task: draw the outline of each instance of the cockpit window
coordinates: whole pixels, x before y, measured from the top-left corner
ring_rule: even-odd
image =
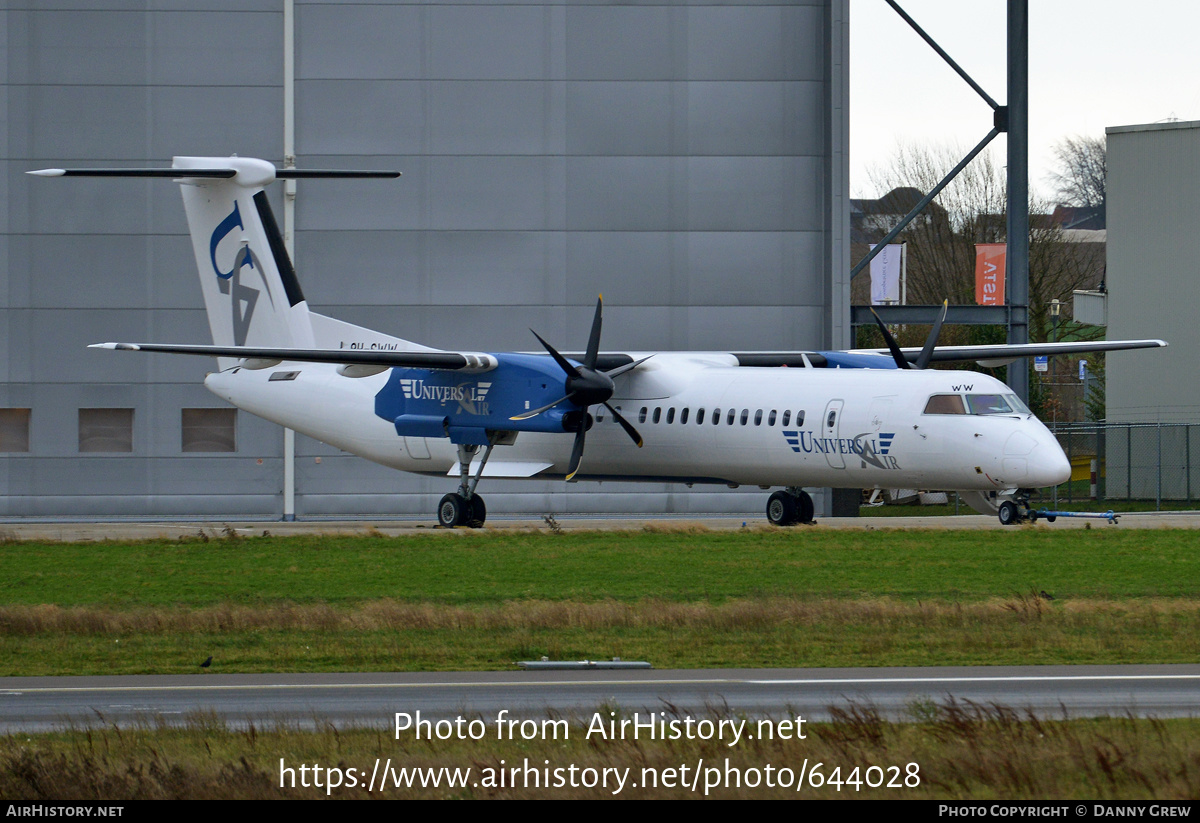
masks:
[[[1005,414],[1010,415],[1030,413],[1016,395],[980,394],[969,394],[966,399],[972,414],[979,415],[1000,415]]]
[[[956,414],[961,415],[967,413],[960,395],[956,394],[941,394],[931,396],[924,411],[925,414]]]
[[[1001,395],[991,394],[971,394],[966,397],[971,413],[977,415],[1009,414],[1013,413],[1011,407]]]

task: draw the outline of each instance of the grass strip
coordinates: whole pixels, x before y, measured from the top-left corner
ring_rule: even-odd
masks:
[[[348,610],[319,605],[261,608],[228,605],[194,610],[115,610],[45,606],[0,608],[0,675],[195,673],[201,660],[213,655],[212,672],[496,670],[543,656],[558,660],[623,658],[650,661],[658,668],[784,667],[1194,662],[1200,658],[1200,602],[1178,599],[1046,601],[1035,593],[975,603],[915,602],[891,598],[734,600],[721,603],[522,601],[482,607],[373,601]]]
[[[13,542],[0,544],[0,602],[12,605],[90,606],[129,610],[146,607],[195,608],[222,605],[324,604],[335,607],[379,600],[443,604],[497,604],[515,600],[634,601],[652,597],[670,601],[719,603],[730,599],[891,597],[902,600],[980,601],[1043,589],[1060,598],[1200,598],[1200,530],[1121,530],[1118,526],[1076,531],[1030,528],[983,532],[822,530],[818,527],[720,532],[692,528],[617,532],[455,532],[407,537],[306,537],[64,544]]]

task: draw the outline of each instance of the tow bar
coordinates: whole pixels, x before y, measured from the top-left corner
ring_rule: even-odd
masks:
[[[1049,522],[1053,523],[1059,517],[1064,517],[1098,519],[1103,519],[1112,524],[1117,524],[1119,515],[1110,510],[1102,513],[1096,512],[1073,512],[1052,510],[1043,508],[1036,511],[1029,509],[1027,516],[1031,522],[1036,522],[1039,517],[1043,517]]]

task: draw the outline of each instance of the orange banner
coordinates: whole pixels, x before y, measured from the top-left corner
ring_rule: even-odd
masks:
[[[1003,305],[1005,301],[1005,264],[1006,244],[976,244],[976,265],[975,269],[976,301],[978,305]]]

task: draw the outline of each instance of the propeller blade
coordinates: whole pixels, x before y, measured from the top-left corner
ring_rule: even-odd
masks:
[[[611,405],[607,401],[603,405],[610,411],[614,418],[622,427],[640,449],[643,445],[643,440],[641,436],[633,426]]]
[[[596,304],[596,308],[583,363],[589,369],[594,369],[597,360],[602,321],[602,295],[600,295]]]
[[[928,365],[935,350],[937,338],[948,311],[948,298],[943,303],[942,311],[933,326],[926,342],[916,361],[915,366],[916,369],[925,369]]]
[[[568,482],[572,481],[579,469],[584,446],[586,430],[586,426],[581,426],[576,433],[570,460],[568,472],[566,479]]]
[[[913,365],[904,356],[894,338],[874,309],[872,307],[871,311],[898,368],[905,369],[913,368]]]
[[[535,332],[531,328],[530,330],[547,351],[569,376],[582,377],[581,372],[573,365],[568,361],[555,349]]]
[[[537,409],[527,411],[515,416],[508,418],[513,421],[517,421],[529,419],[550,409],[556,406],[560,403],[570,398],[572,394],[568,394],[551,403]]]
[[[606,372],[606,373],[611,379],[634,369],[655,355],[652,354],[633,362],[623,365]]]

